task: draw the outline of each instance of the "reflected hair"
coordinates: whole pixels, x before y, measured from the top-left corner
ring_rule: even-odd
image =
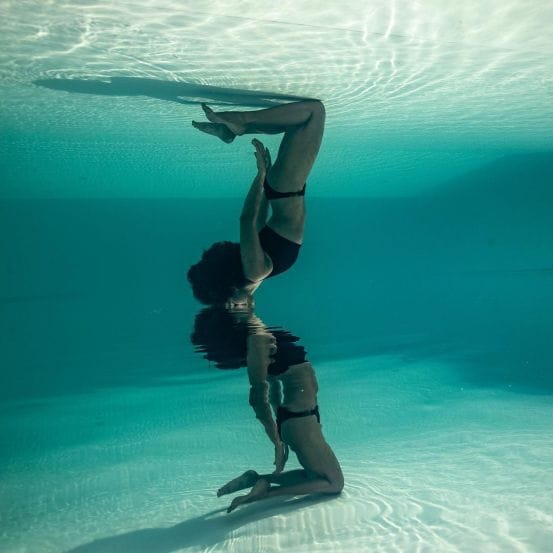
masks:
[[[213,244],[209,249],[205,250],[199,262],[191,266],[187,274],[195,298],[205,305],[223,305],[233,293],[233,289],[242,287],[246,281],[243,270],[240,253],[240,244],[228,241],[221,241]]]
[[[247,324],[236,321],[232,314],[220,307],[209,307],[202,310],[196,315],[193,331],[190,338],[196,352],[203,353],[203,357],[209,361],[214,362],[216,367],[220,369],[236,369],[246,366],[247,346],[247,340],[249,332]]]

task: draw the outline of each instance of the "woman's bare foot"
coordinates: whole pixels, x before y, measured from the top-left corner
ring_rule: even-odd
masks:
[[[192,121],[192,125],[196,128],[201,131],[215,136],[219,138],[226,143],[231,143],[234,139],[236,135],[231,132],[227,126],[221,123],[207,123]]]
[[[233,493],[240,490],[254,486],[259,479],[259,475],[256,471],[252,470],[248,470],[238,477],[232,480],[222,487],[217,491],[217,497],[228,494]]]
[[[264,498],[270,488],[270,483],[263,478],[259,478],[255,484],[252,489],[247,495],[235,497],[227,509],[227,513],[229,513],[236,509],[238,506],[258,500]]]
[[[237,119],[239,116],[238,112],[222,112],[216,113],[206,104],[202,102],[201,106],[208,120],[214,123],[225,125],[233,135],[242,135],[245,131],[245,127],[243,124],[239,123]]]

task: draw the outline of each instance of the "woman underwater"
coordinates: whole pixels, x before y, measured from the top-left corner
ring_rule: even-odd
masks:
[[[299,338],[281,329],[267,327],[251,310],[235,311],[211,307],[204,310],[197,315],[191,340],[199,352],[221,369],[233,369],[246,365],[250,387],[249,402],[274,447],[275,472],[262,475],[250,469],[218,489],[217,495],[222,496],[251,488],[247,494],[236,496],[226,511],[230,512],[242,505],[270,497],[321,494],[339,494],[343,488],[344,480],[340,464],[322,432],[318,403],[318,385],[314,369],[308,359],[304,347],[297,343]],[[290,449],[294,451],[301,468],[284,471]]]
[[[296,261],[303,238],[305,221],[305,209],[304,198],[307,178],[314,163],[321,144],[324,129],[325,111],[323,104],[317,100],[307,100],[256,111],[238,112],[215,112],[206,105],[201,104],[210,123],[193,122],[194,127],[229,143],[242,134],[284,134],[275,163],[271,164],[270,151],[259,141],[254,139],[257,174],[245,199],[240,219],[240,244],[226,241],[216,243],[203,253],[202,259],[188,270],[188,277],[195,297],[206,305],[223,305],[229,308],[250,307],[253,303],[252,296],[262,281],[288,270]],[[267,220],[269,203],[271,208],[271,217]]]

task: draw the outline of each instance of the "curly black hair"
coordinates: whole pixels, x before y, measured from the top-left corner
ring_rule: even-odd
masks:
[[[215,363],[215,367],[222,369],[237,369],[246,366],[247,346],[247,340],[249,332],[248,325],[234,319],[233,315],[221,308],[212,306],[203,309],[196,315],[193,332],[190,337],[197,353],[204,353],[203,358]]]
[[[238,369],[247,365],[247,337],[259,331],[259,326],[244,319],[235,316],[224,308],[213,306],[203,309],[195,316],[194,327],[190,339],[197,353],[203,354],[203,358],[215,364],[217,369]],[[271,356],[272,360],[269,369],[269,374],[278,375],[284,372],[292,365],[303,363],[307,360],[307,353],[304,347],[297,342],[301,339],[280,327],[267,327],[266,329],[276,340],[277,349]]]
[[[223,305],[233,293],[233,289],[242,287],[246,280],[243,270],[240,254],[240,244],[228,241],[221,241],[213,244],[209,249],[205,250],[199,262],[191,266],[187,274],[194,296],[202,303],[208,305]]]

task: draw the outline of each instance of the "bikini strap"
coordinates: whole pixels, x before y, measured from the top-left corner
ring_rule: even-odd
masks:
[[[292,192],[280,192],[272,188],[268,183],[266,176],[263,185],[265,196],[270,200],[279,199],[298,196],[304,196],[306,188],[306,183],[301,190]]]

